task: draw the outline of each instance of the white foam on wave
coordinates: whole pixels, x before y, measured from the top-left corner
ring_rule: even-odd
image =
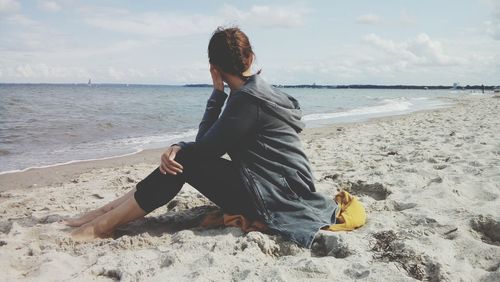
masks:
[[[56,163],[47,165],[40,166],[36,166],[28,167],[23,169],[4,171],[0,172],[0,175],[12,173],[23,172],[32,169],[38,169],[43,168],[54,167],[64,165],[81,162],[93,161],[104,160],[114,158],[122,157],[132,155],[140,152],[143,150],[138,150],[133,152],[125,154],[112,156],[108,157],[99,158],[81,159],[73,160],[65,162]]]
[[[101,151],[105,151],[114,148],[132,149],[132,152],[123,154],[117,154],[109,156],[96,158],[84,158],[61,162],[57,162],[52,164],[36,166],[32,166],[22,169],[4,171],[0,172],[0,175],[10,173],[23,172],[32,169],[47,168],[81,162],[103,160],[127,156],[135,154],[147,149],[157,148],[161,145],[180,139],[195,136],[198,130],[196,129],[190,129],[184,132],[173,133],[158,135],[111,140],[90,144],[80,144],[79,146],[70,148],[64,148],[51,153],[66,154],[73,152],[80,152],[91,149],[91,150],[97,148]],[[159,146],[154,146],[153,144],[157,144]],[[97,153],[95,149],[93,153]]]
[[[383,104],[373,106],[369,106],[356,108],[349,110],[340,112],[326,113],[320,113],[305,115],[303,118],[304,121],[312,121],[317,120],[338,118],[342,117],[357,116],[370,115],[388,113],[395,113],[407,111],[413,106],[412,102],[405,98],[400,98],[396,99],[388,99],[382,100]]]
[[[136,150],[141,150],[149,148],[154,148],[154,145],[165,145],[165,143],[175,140],[190,137],[196,135],[198,129],[190,129],[183,132],[178,132],[137,137],[133,137],[117,139],[109,140],[88,144],[81,144],[78,146],[62,150],[76,150],[98,148],[104,149],[109,148],[132,148]]]

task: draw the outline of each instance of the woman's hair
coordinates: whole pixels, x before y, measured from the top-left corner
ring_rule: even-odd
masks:
[[[222,27],[218,27],[213,34],[209,42],[208,49],[208,55],[210,63],[219,67],[225,72],[241,77],[242,79],[246,79],[246,77],[242,75],[243,72],[250,68],[251,65],[255,56],[248,38],[238,27],[230,27],[226,28]]]

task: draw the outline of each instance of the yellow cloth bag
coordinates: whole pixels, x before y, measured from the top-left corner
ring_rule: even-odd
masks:
[[[366,213],[365,209],[363,205],[358,199],[345,191],[341,191],[335,196],[335,200],[338,204],[338,208],[336,213],[337,224],[333,224],[329,226],[322,228],[323,230],[336,231],[351,231],[362,226],[366,223]]]

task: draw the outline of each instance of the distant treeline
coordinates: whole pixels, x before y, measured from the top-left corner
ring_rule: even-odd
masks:
[[[427,86],[415,85],[356,85],[358,84],[352,85],[309,85],[306,84],[302,85],[275,85],[276,87],[287,88],[303,88],[336,89],[419,89],[426,90],[424,89],[435,90],[451,89],[466,90],[471,90],[475,89],[478,90],[482,90],[484,86],[480,85],[454,86],[432,85]],[[495,89],[495,86],[486,86],[485,84],[484,89],[487,90],[491,90]]]
[[[482,85],[453,86],[433,85],[428,86],[414,85],[363,85],[359,84],[347,85],[331,85],[303,84],[298,85],[274,85],[275,87],[284,88],[305,88],[328,89],[403,89],[442,90],[450,89],[465,90],[483,90],[483,86],[485,90],[493,90],[496,88],[500,87],[500,86]],[[186,84],[185,87],[212,87],[212,84]]]
[[[214,85],[210,84],[185,84],[184,87],[211,87]]]

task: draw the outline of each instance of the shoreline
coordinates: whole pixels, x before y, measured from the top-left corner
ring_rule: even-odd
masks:
[[[83,173],[87,173],[95,169],[109,168],[143,163],[152,165],[158,163],[162,152],[167,148],[155,148],[153,149],[145,149],[138,152],[115,156],[97,159],[81,160],[77,160],[59,164],[28,168],[19,171],[5,172],[0,173],[0,192],[7,191],[12,189],[41,187],[45,186],[61,184],[65,181],[72,179]],[[355,126],[361,124],[368,124],[386,120],[392,120],[424,112],[430,112],[444,110],[455,106],[460,99],[451,99],[453,104],[435,109],[425,109],[406,113],[387,116],[369,118],[363,121],[341,122],[333,123],[326,125],[307,127],[299,134],[303,143],[314,135],[315,136],[324,132],[328,132],[334,128]]]
[[[15,189],[23,189],[47,186],[52,185],[60,185],[65,182],[75,178],[79,175],[97,169],[118,167],[137,164],[141,163],[151,165],[159,163],[160,156],[166,148],[156,148],[152,149],[146,149],[136,152],[127,154],[96,159],[70,161],[65,163],[29,168],[17,171],[9,171],[0,173],[0,192]],[[440,108],[419,110],[407,113],[378,117],[369,118],[363,121],[341,122],[333,123],[326,125],[307,127],[299,134],[304,145],[306,140],[310,140],[314,136],[321,135],[322,132],[329,132],[335,130],[339,127],[350,127],[362,124],[368,124],[386,120],[392,120],[424,112],[428,112],[445,110],[456,105],[460,98],[453,99],[447,98],[441,98],[447,100],[452,100],[451,104]]]
[[[88,160],[76,161],[69,163],[59,164],[38,168],[29,168],[23,171],[0,174],[0,192],[9,190],[22,188],[23,189],[61,184],[74,178],[81,174],[87,173],[93,170],[97,169],[118,167],[141,163],[153,164],[155,160],[159,160],[161,154],[164,149],[160,148],[158,149],[149,149],[134,153],[121,156],[105,158],[106,159]],[[8,185],[10,187],[4,187]]]
[[[192,128],[173,132],[160,134],[156,133],[152,135],[147,134],[137,137],[120,137],[103,140],[87,141],[80,143],[60,143],[61,149],[56,150],[45,145],[26,144],[24,148],[19,147],[20,142],[13,142],[11,147],[6,147],[0,160],[3,160],[0,175],[22,172],[30,170],[51,167],[80,162],[96,161],[130,155],[146,150],[161,148],[179,140],[190,141],[195,135],[197,126],[193,124]],[[343,109],[332,110],[324,109],[322,111],[304,114],[303,119],[307,128],[321,127],[338,124],[362,122],[377,118],[409,114],[423,110],[446,107],[448,103],[448,97],[419,97],[415,99],[409,97],[389,98],[370,102],[369,105]],[[56,135],[51,136],[57,139]]]
[[[120,155],[112,156],[108,157],[96,158],[87,159],[73,160],[65,162],[57,163],[53,164],[45,165],[30,167],[23,169],[4,171],[0,172],[0,175],[25,172],[29,170],[36,169],[42,169],[60,166],[73,164],[74,163],[84,162],[99,161],[115,158],[126,157],[132,155],[137,154],[145,150],[138,150],[136,151],[131,153],[127,153]]]

